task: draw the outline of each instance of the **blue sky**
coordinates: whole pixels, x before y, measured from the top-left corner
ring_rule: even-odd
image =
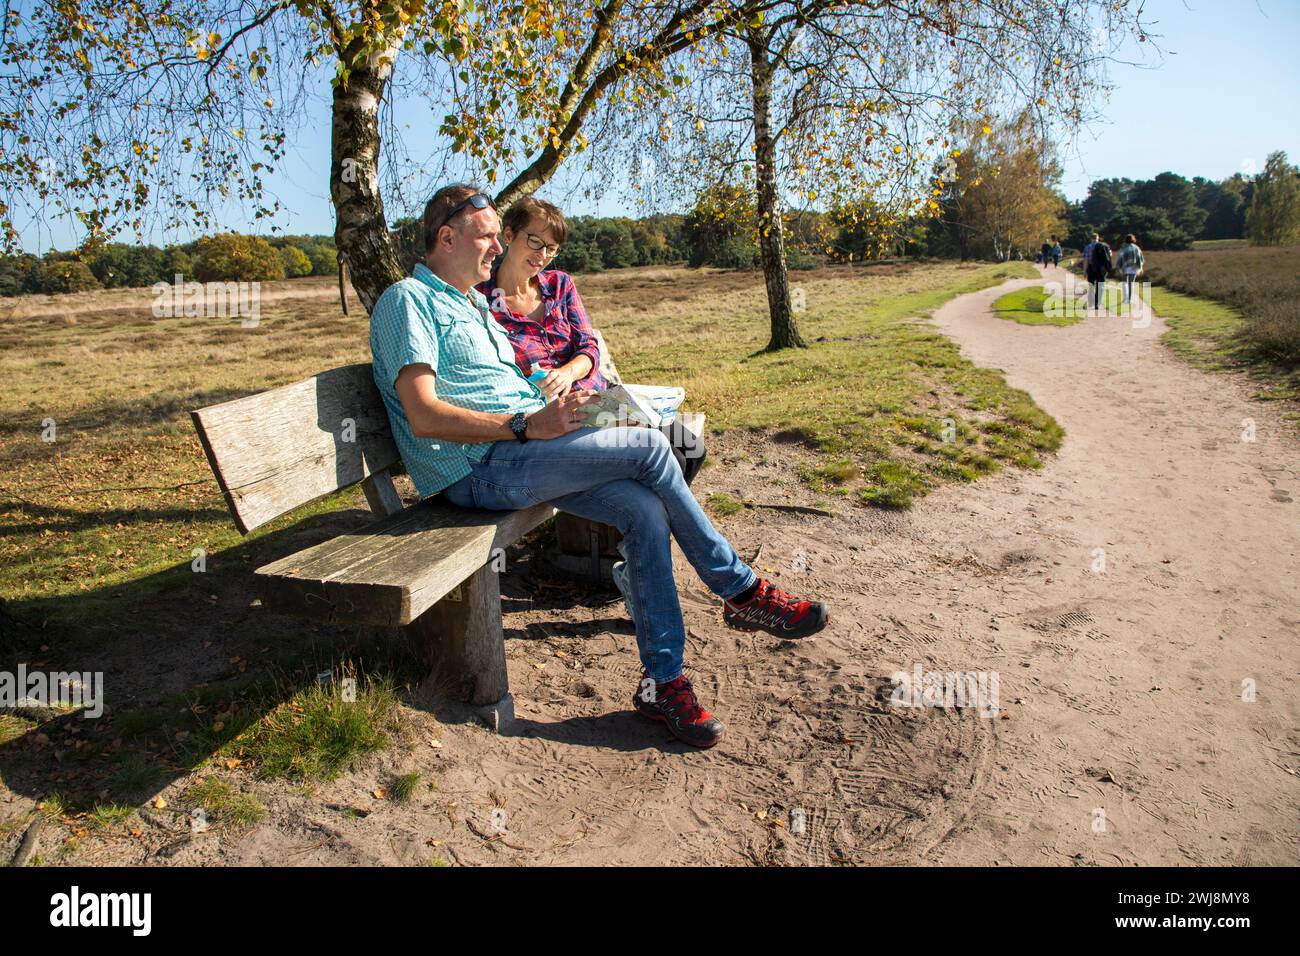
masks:
[[[1105,177],[1149,178],[1164,170],[1216,179],[1260,169],[1272,150],[1285,149],[1293,162],[1300,161],[1300,60],[1295,51],[1300,32],[1300,0],[1146,0],[1146,18],[1164,55],[1157,69],[1114,64],[1110,68],[1115,89],[1103,110],[1105,118],[1078,132],[1072,145],[1062,148],[1063,190],[1069,199],[1081,199],[1092,180]],[[328,196],[329,136],[327,92],[322,81],[318,123],[301,130],[269,186],[287,209],[275,223],[290,233],[333,234],[333,218]],[[572,191],[572,174],[563,172],[540,193],[560,203],[570,214],[634,215],[638,212],[614,190],[597,202]],[[53,223],[45,230],[24,230],[28,251],[43,252],[52,245],[70,249],[80,238],[67,228]],[[397,121],[418,130],[426,123],[429,135],[406,133],[411,143],[429,142],[436,120],[422,104],[407,103],[398,112]],[[240,212],[231,209],[219,224],[225,228],[248,228]],[[400,213],[389,206],[390,220]]]
[[[1239,172],[1262,170],[1268,152],[1285,149],[1293,163],[1300,160],[1300,58],[1295,47],[1300,36],[1300,0],[1150,0],[1145,8],[1165,56],[1158,70],[1111,66],[1115,90],[1105,108],[1106,121],[1079,133],[1073,154],[1064,157],[1063,190],[1070,199],[1080,199],[1093,179],[1113,177],[1149,178],[1165,170],[1217,179]]]

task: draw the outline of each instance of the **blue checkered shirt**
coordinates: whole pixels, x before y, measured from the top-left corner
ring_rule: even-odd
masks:
[[[464,408],[491,413],[532,412],[546,405],[539,390],[520,373],[507,333],[492,316],[486,298],[473,288],[467,295],[451,287],[421,263],[415,266],[412,277],[397,282],[383,293],[372,311],[370,333],[374,378],[384,402],[398,449],[418,492],[423,496],[434,494],[470,473],[470,462],[481,460],[492,442],[467,444],[415,437],[395,389],[396,378],[406,365],[424,363],[434,371],[438,399]]]

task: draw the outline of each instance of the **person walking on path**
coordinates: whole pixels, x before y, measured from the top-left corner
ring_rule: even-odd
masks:
[[[1053,267],[1059,267],[1062,252],[1062,248],[1058,237],[1052,236],[1052,242],[1051,255]]]
[[[1124,302],[1131,304],[1132,298],[1132,291],[1135,280],[1142,272],[1144,267],[1144,256],[1133,234],[1129,234],[1126,238],[1125,242],[1118,250],[1116,256],[1116,267],[1123,278],[1124,286]]]
[[[1094,233],[1091,241],[1085,247],[1083,257],[1086,278],[1090,286],[1089,306],[1098,311],[1102,308],[1102,302],[1106,280],[1112,268],[1112,249],[1103,241],[1098,233]]]

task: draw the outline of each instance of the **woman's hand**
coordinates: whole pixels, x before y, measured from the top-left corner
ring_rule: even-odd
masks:
[[[582,427],[586,416],[582,407],[600,398],[600,393],[594,390],[584,389],[571,392],[528,416],[526,436],[529,439],[547,439],[556,438]]]
[[[545,400],[549,403],[570,393],[576,380],[576,376],[566,367],[562,367],[550,370],[549,374],[537,385]]]

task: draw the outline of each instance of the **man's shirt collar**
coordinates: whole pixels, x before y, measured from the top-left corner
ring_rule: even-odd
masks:
[[[452,292],[467,298],[473,304],[481,308],[486,307],[486,298],[472,286],[468,295],[446,283],[443,279],[429,269],[425,263],[417,262],[414,267],[412,277],[441,292]]]

